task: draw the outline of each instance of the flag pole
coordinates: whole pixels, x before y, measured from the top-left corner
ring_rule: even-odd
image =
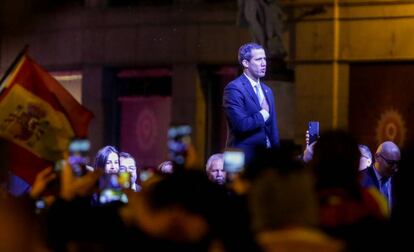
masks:
[[[2,90],[3,90],[5,82],[6,79],[9,75],[14,69],[23,55],[28,51],[28,45],[25,45],[24,47],[19,53],[13,61],[12,63],[6,71],[2,77],[0,81],[0,94]]]

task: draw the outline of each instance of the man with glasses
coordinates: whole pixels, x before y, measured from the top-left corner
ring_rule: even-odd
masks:
[[[392,177],[398,169],[398,162],[400,161],[401,155],[399,147],[394,143],[390,141],[387,141],[380,144],[375,154],[375,161],[374,165],[364,170],[360,171],[360,173],[362,180],[362,187],[376,187],[381,194],[383,195],[387,202],[389,210],[393,209],[392,208],[393,202],[392,186],[393,188],[393,181]]]

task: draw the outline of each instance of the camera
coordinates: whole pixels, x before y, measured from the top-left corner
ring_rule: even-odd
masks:
[[[241,149],[231,148],[232,149],[227,149],[225,150],[223,155],[224,159],[224,169],[226,172],[233,173],[238,173],[243,172],[245,163],[245,155],[243,151]]]

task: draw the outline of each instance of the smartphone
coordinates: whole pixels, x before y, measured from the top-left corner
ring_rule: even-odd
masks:
[[[127,189],[131,189],[131,174],[128,172],[119,172],[118,177],[118,183],[120,188]]]
[[[309,141],[309,145],[315,142],[319,137],[319,122],[317,121],[309,121],[308,125]]]
[[[226,149],[223,154],[224,160],[224,169],[226,172],[233,173],[239,173],[244,171],[245,161],[245,155],[243,151],[240,149],[232,148],[230,149]]]
[[[99,195],[99,200],[100,204],[107,204],[113,202],[117,202],[128,203],[128,198],[126,194],[120,190],[108,188],[106,188],[102,190]]]
[[[108,174],[104,175],[103,189],[101,191],[99,195],[99,201],[101,204],[105,204],[117,201],[124,203],[127,203],[128,201],[127,195],[122,191],[122,189],[131,187],[130,178],[130,174],[127,172],[122,172],[118,174]]]
[[[88,155],[90,148],[90,142],[88,139],[84,139],[76,138],[71,141],[69,145],[69,163],[71,166],[75,175],[78,176],[82,176],[86,174],[88,170],[87,170],[86,166],[87,166],[90,160]]]
[[[167,142],[169,153],[169,158],[175,165],[180,166],[184,166],[186,161],[188,147],[191,143],[191,135],[192,129],[190,125],[187,125],[175,125],[170,127],[168,131],[168,144]]]
[[[55,161],[53,168],[55,175],[56,173],[56,178],[51,181],[47,186],[46,193],[46,195],[58,195],[60,191],[61,181],[61,172],[63,169],[66,163],[67,162],[63,159],[58,159],[60,160]],[[39,203],[40,205],[38,206],[41,206],[41,204]]]

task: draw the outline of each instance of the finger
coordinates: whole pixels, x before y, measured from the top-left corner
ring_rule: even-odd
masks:
[[[73,194],[71,188],[73,187],[74,177],[72,169],[69,164],[68,162],[65,162],[62,169],[61,174],[61,197],[64,199],[70,200],[73,196]]]
[[[45,202],[47,206],[51,206],[54,202],[56,199],[57,198],[53,195],[49,195],[51,196],[47,196],[43,197],[43,199]]]
[[[95,186],[102,175],[102,172],[98,171],[94,171],[94,172],[87,173],[87,174],[77,179],[74,187],[76,188],[75,190],[75,194],[82,196],[86,195],[92,192],[95,188]]]
[[[53,173],[53,168],[50,166],[48,166],[48,167],[39,172],[37,176],[40,178],[42,178],[46,177],[51,174]]]
[[[54,173],[50,173],[52,174],[48,174],[43,178],[45,183],[48,184],[53,180],[57,178],[55,177],[58,176]]]

